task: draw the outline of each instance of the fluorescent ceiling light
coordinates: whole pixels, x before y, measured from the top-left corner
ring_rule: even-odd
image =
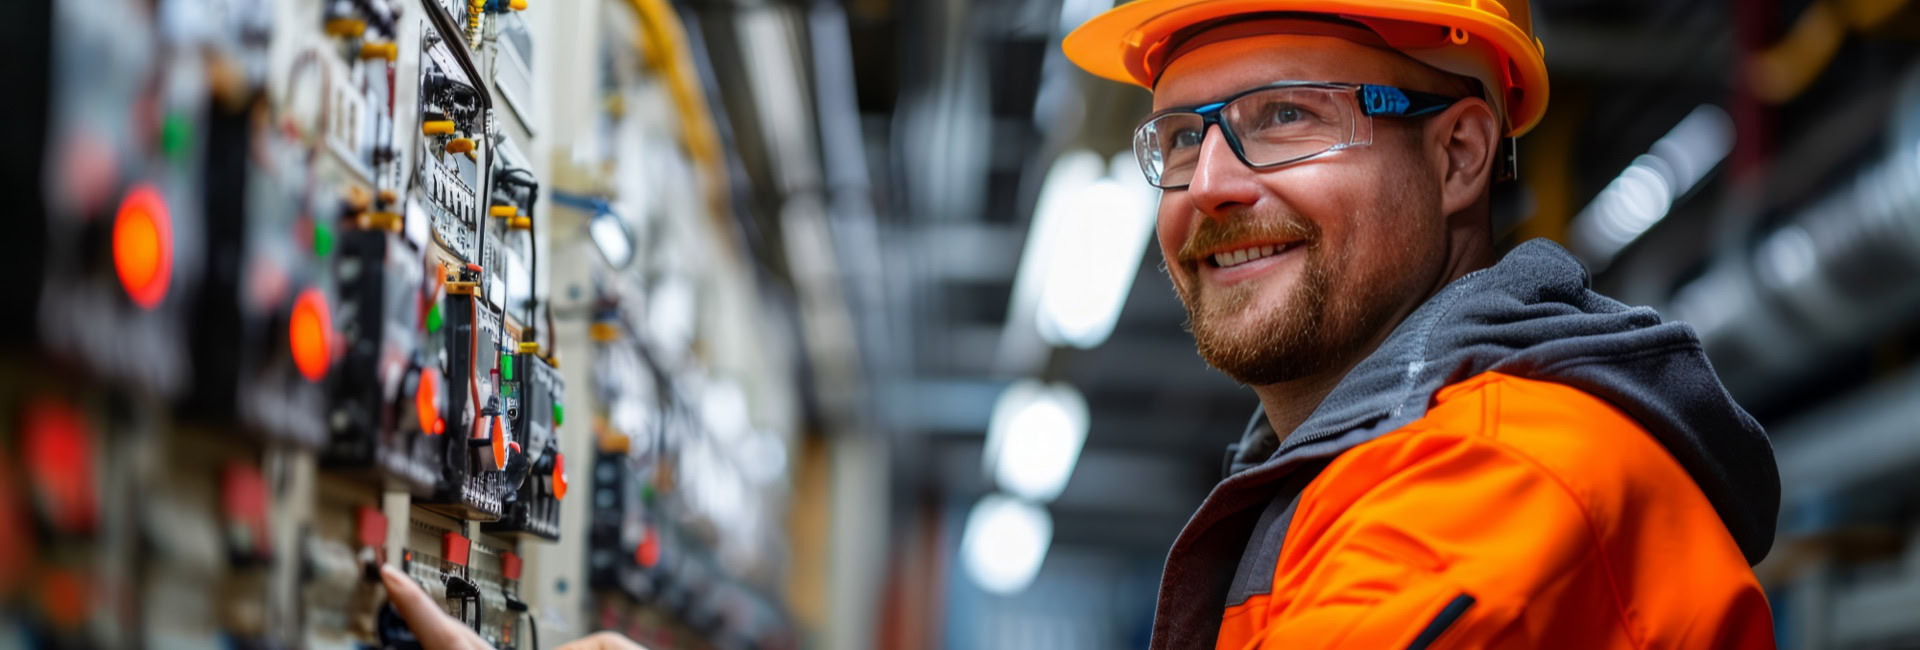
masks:
[[[1683,197],[1729,154],[1733,145],[1734,133],[1731,117],[1722,109],[1712,105],[1700,105],[1651,146],[1649,153],[1639,156],[1577,215],[1573,221],[1574,247],[1591,266],[1603,267],[1621,250],[1665,217],[1673,204]]]
[[[1064,384],[1044,385],[1032,380],[1021,380],[1010,385],[995,402],[983,451],[983,468],[1002,490],[1038,502],[1047,502],[1057,498],[1067,484],[1085,442],[1089,424],[1087,404],[1079,392]]]
[[[1058,35],[1064,36],[1084,23],[1113,6],[1113,0],[1062,0],[1059,20]]]
[[[1025,589],[1037,574],[1051,541],[1052,523],[1049,514],[1041,507],[999,494],[989,494],[977,502],[968,515],[960,547],[961,559],[968,575],[982,590],[1001,595],[1013,595]]]
[[[1135,277],[1154,224],[1157,195],[1136,169],[1130,152],[1109,163],[1088,150],[1065,153],[1055,162],[1042,186],[1017,280],[1016,300],[1036,300],[1035,326],[1042,338],[1051,344],[1087,348],[1098,346],[1110,336]]]
[[[588,225],[590,237],[608,265],[615,269],[623,269],[632,261],[633,245],[632,236],[620,218],[611,212],[602,211],[594,214],[591,218]]]

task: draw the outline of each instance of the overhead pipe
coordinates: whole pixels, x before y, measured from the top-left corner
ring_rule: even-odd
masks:
[[[1896,99],[1886,152],[1828,194],[1817,199],[1759,238],[1750,250],[1720,255],[1702,276],[1680,287],[1673,295],[1670,314],[1695,325],[1728,388],[1744,401],[1753,402],[1779,396],[1797,379],[1820,371],[1828,362],[1920,317],[1920,68],[1913,69]]]

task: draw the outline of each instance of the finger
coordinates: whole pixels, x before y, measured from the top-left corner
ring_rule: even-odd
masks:
[[[381,579],[387,590],[389,599],[423,647],[428,650],[463,650],[485,646],[474,644],[478,640],[466,626],[446,615],[436,602],[408,576],[391,566],[382,566]]]
[[[603,631],[562,645],[556,650],[647,650],[646,648],[617,633]]]

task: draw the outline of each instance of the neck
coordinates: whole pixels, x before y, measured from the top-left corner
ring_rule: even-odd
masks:
[[[1352,363],[1331,372],[1273,384],[1254,386],[1254,391],[1260,400],[1263,411],[1273,429],[1283,441],[1311,414],[1360,359],[1354,359]]]
[[[1279,383],[1252,386],[1272,427],[1283,442],[1309,416],[1351,370],[1374,352],[1409,314],[1454,281],[1473,271],[1490,266],[1495,261],[1492,248],[1484,231],[1468,231],[1464,233],[1457,229],[1450,236],[1449,255],[1441,273],[1436,275],[1436,280],[1418,299],[1405,306],[1378,331],[1370,342],[1351,358],[1325,372]]]

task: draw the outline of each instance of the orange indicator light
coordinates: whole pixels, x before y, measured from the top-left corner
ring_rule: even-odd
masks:
[[[289,329],[289,341],[295,364],[301,374],[311,381],[318,381],[324,378],[331,361],[330,348],[332,334],[329,310],[325,298],[318,290],[309,288],[299,294],[293,307]]]
[[[444,433],[444,423],[440,416],[438,404],[438,394],[441,377],[437,369],[428,368],[421,371],[415,397],[416,420],[424,435],[438,435]]]
[[[130,191],[120,206],[113,225],[112,244],[115,269],[124,288],[135,303],[141,307],[150,309],[158,305],[165,296],[170,282],[173,248],[170,214],[164,200],[154,187],[142,184]]]

